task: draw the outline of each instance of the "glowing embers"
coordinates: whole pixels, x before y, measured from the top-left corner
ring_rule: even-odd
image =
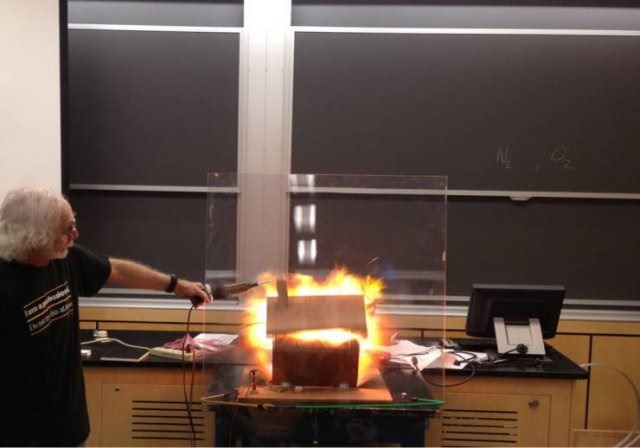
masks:
[[[306,340],[297,338],[293,335],[277,335],[274,342],[273,353],[273,372],[272,383],[276,385],[287,384],[297,386],[349,387],[356,388],[358,379],[359,347],[358,339],[353,338],[349,339],[341,343],[329,342],[322,340]]]

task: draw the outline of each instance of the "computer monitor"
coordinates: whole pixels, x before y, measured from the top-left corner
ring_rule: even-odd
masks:
[[[519,285],[473,284],[465,330],[468,335],[477,337],[496,338],[499,354],[530,355],[545,355],[543,339],[553,338],[555,335],[565,294],[565,286],[537,285]]]

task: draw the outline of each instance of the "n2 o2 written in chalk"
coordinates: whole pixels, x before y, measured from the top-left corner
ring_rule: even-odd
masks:
[[[532,168],[533,171],[538,171],[543,168],[552,166],[567,170],[571,170],[575,169],[569,150],[566,146],[561,145],[546,154],[540,163],[536,163]],[[496,157],[496,165],[500,168],[509,170],[515,167],[512,159],[513,151],[510,146],[502,146],[497,148]]]

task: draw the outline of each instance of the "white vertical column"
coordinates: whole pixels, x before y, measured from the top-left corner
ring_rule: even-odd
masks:
[[[289,210],[286,184],[290,161],[290,106],[292,94],[291,77],[290,26],[291,0],[244,0],[244,31],[241,38],[239,137],[238,169],[240,184],[237,265],[240,279],[249,279],[266,270],[285,272],[287,268]]]
[[[59,191],[61,184],[61,144],[60,53],[59,0],[22,0],[18,1],[0,0],[0,173],[0,202],[9,190],[26,185],[44,185]]]

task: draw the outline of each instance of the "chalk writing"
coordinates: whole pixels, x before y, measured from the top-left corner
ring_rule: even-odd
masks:
[[[550,158],[552,162],[562,164],[565,169],[569,170],[574,168],[572,164],[572,160],[568,158],[568,149],[564,146],[560,146],[554,150],[551,154]]]
[[[499,147],[497,151],[496,162],[497,166],[502,167],[506,169],[512,169],[512,163],[509,156],[509,147],[507,146],[505,147]]]
[[[565,145],[556,147],[553,151],[548,152],[544,155],[540,154],[538,161],[534,160],[523,160],[519,157],[516,149],[516,159],[515,164],[512,159],[513,151],[510,146],[499,146],[496,152],[496,167],[503,169],[510,169],[515,168],[526,169],[530,169],[535,172],[546,169],[550,169],[553,167],[558,167],[564,170],[575,170],[573,159],[570,157],[569,150]]]

